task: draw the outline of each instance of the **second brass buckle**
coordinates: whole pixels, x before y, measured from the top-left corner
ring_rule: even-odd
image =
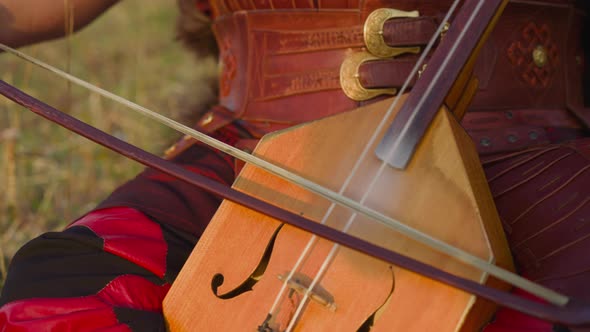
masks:
[[[364,26],[364,41],[368,52],[363,51],[351,54],[343,61],[340,70],[340,83],[343,90],[346,95],[353,100],[358,101],[362,101],[373,98],[380,95],[387,94],[394,95],[398,92],[396,88],[369,89],[364,88],[360,82],[359,68],[363,63],[374,60],[395,57],[405,53],[420,53],[420,47],[391,47],[386,44],[383,35],[384,24],[388,20],[393,18],[414,17],[419,17],[419,11],[405,11],[388,8],[381,8],[374,11],[368,16]]]
[[[397,93],[397,89],[393,88],[373,89],[367,89],[363,87],[360,81],[359,69],[362,64],[369,61],[381,59],[369,53],[364,51],[353,53],[346,57],[340,68],[340,84],[345,94],[352,100],[361,101],[385,94],[395,95]]]

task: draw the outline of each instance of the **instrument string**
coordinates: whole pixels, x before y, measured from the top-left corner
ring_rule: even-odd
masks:
[[[455,0],[425,47],[410,73],[405,80],[402,86],[366,144],[356,161],[351,171],[345,180],[338,193],[343,194],[350,184],[360,168],[363,162],[369,154],[373,145],[387,124],[398,104],[401,96],[407,91],[412,78],[416,76],[418,72],[426,60],[426,57],[430,52],[459,4],[459,0]],[[304,294],[295,313],[291,318],[286,331],[291,331],[294,327],[306,304],[315,286],[320,282],[323,275],[334,258],[340,246],[339,244],[334,244],[332,248],[322,264],[318,272]],[[382,162],[381,166],[365,191],[359,203],[364,204],[368,198],[377,180],[384,169],[385,162]],[[281,292],[286,290],[288,283],[299,268],[299,265],[302,260],[301,256],[284,282]],[[357,214],[355,211],[349,218],[341,231],[346,234],[356,219]],[[331,204],[321,221],[322,224],[326,223],[335,208],[335,203]],[[279,293],[270,313],[274,314],[276,309],[275,306],[283,294]],[[307,251],[312,245],[308,245],[302,254],[309,255]],[[313,235],[309,242],[313,242],[317,241],[317,236]]]
[[[472,260],[473,256],[444,242],[411,228],[396,220],[364,206],[345,196],[340,195],[301,176],[287,171],[276,165],[219,141],[155,112],[98,87],[14,49],[0,43],[0,49],[5,51],[47,70],[58,76],[116,102],[124,105],[137,112],[169,127],[183,133],[236,158],[252,164],[328,199],[390,227],[407,236],[424,244],[492,274],[505,281],[514,283],[504,275],[513,274],[512,279],[517,278],[530,282],[523,278],[508,271],[500,269],[504,273],[500,273],[495,269],[489,269],[489,263],[484,261],[477,263]],[[534,295],[547,299],[550,303],[565,304],[569,298],[545,288],[546,292]],[[552,293],[548,298],[544,293]],[[526,290],[528,288],[520,287]]]

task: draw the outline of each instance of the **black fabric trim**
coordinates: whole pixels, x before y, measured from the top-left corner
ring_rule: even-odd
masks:
[[[104,201],[99,205],[97,209],[125,206],[134,208],[155,219],[176,228],[200,237],[220,203],[221,199],[201,189],[177,179],[170,178],[165,181],[159,181],[153,176],[165,176],[161,172],[148,168],[134,178],[117,189]],[[230,185],[233,181],[233,169],[226,160],[207,147],[198,144],[193,146],[172,160],[179,165],[195,167],[214,173]]]
[[[111,281],[122,275],[131,274],[138,275],[158,285],[166,283],[146,269],[136,265],[129,261],[115,255],[103,251],[103,240],[86,227],[76,226],[61,232],[53,232],[44,234],[28,243],[17,252],[9,267],[9,272],[0,299],[0,306],[16,300],[43,297],[53,298],[60,297],[76,297],[94,295],[107,285]]]
[[[195,246],[199,238],[190,234],[177,229],[173,227],[155,220],[155,221],[159,223],[162,230],[165,241],[168,245],[168,248],[166,260],[166,270],[164,278],[165,281],[171,284],[173,283]]]
[[[114,311],[119,323],[126,324],[132,331],[137,332],[139,331],[162,332],[166,331],[165,324],[163,317],[160,313],[121,307],[114,307]]]

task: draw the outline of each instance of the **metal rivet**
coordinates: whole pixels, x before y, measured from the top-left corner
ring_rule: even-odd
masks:
[[[483,137],[485,138],[481,138],[480,143],[482,146],[487,147],[491,146],[491,140],[489,138]]]
[[[214,117],[212,113],[208,113],[201,121],[201,125],[205,126],[212,122]]]
[[[427,68],[427,64],[423,64],[420,70],[418,70],[418,77],[421,77],[423,73],[426,69]]]
[[[513,113],[509,111],[505,112],[505,115],[507,119],[512,119],[513,117]]]
[[[174,153],[176,149],[176,145],[174,145],[170,147],[164,152],[164,154],[167,158],[168,157],[173,153]]]
[[[529,132],[529,135],[528,135],[531,140],[536,140],[538,137],[539,136],[537,132],[533,131]]]
[[[508,141],[512,143],[516,142],[519,139],[514,135],[509,135],[508,137]]]
[[[449,22],[445,22],[442,29],[441,30],[440,36],[442,40],[443,37],[444,39],[444,37],[450,28],[450,26],[451,26]]]
[[[548,60],[547,53],[546,49],[541,45],[539,45],[533,50],[532,54],[533,60],[536,66],[538,67],[542,67],[546,65]]]

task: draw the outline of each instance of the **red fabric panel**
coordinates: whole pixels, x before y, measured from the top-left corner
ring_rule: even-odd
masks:
[[[514,310],[504,308],[500,308],[496,313],[494,321],[484,328],[482,332],[553,332],[553,324],[524,314]],[[515,289],[513,293],[528,299],[540,301],[533,296],[519,289]]]
[[[157,312],[162,312],[162,302],[170,287],[169,283],[161,286],[152,283],[138,276],[132,275],[125,275],[115,279],[107,285],[97,295],[75,298],[37,299],[31,299],[12,302],[2,307],[0,311],[0,331],[73,331],[84,330],[116,332],[129,332],[130,330],[127,325],[119,323],[112,307],[122,307]]]
[[[104,251],[111,253],[126,259],[156,274],[158,277],[163,278],[166,271],[166,263],[167,245],[164,239],[162,231],[159,225],[140,212],[134,209],[125,207],[114,207],[91,212],[75,222],[70,226],[84,226],[88,228],[104,240]]]
[[[552,332],[554,331],[550,328],[531,328],[533,327],[528,328],[516,327],[506,326],[502,326],[494,324],[489,326],[485,328],[484,332]]]
[[[61,299],[36,299],[17,301],[5,305],[0,312],[0,326],[2,332],[33,331],[67,331],[96,330],[114,332],[131,332],[127,325],[119,323],[111,307],[95,296]]]
[[[149,311],[162,312],[162,301],[170,288],[170,284],[166,284],[161,286],[155,285],[149,281],[141,277],[133,275],[125,275],[117,278],[104,287],[97,295],[98,298],[114,306],[125,307]]]

